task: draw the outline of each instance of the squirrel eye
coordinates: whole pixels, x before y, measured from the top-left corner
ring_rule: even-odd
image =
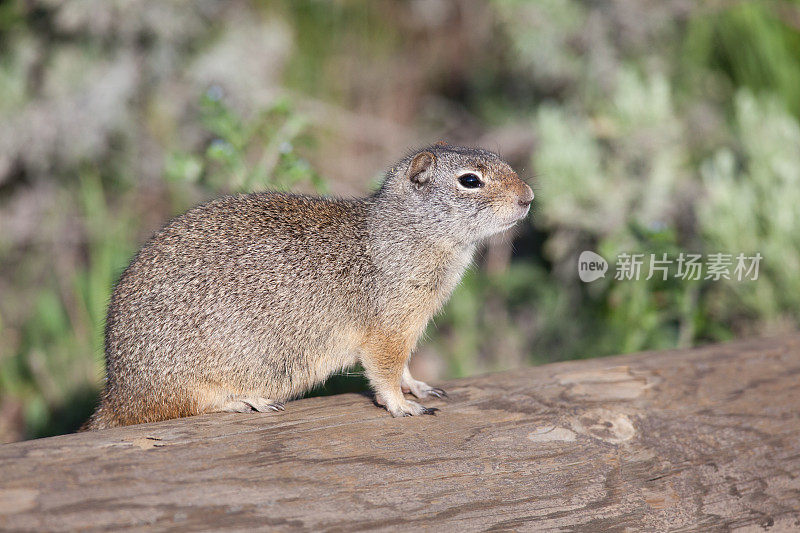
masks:
[[[477,188],[482,187],[485,185],[476,174],[468,173],[463,175],[459,176],[458,180],[461,185],[466,188]]]

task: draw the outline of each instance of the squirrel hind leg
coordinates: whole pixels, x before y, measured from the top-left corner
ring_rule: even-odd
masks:
[[[221,412],[274,412],[286,410],[284,402],[261,397],[233,397],[214,410]]]

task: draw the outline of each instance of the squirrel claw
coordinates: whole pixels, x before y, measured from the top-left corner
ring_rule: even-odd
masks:
[[[421,399],[433,397],[440,398],[447,398],[448,394],[443,389],[432,387],[426,383],[413,378],[407,368],[406,368],[403,373],[401,385],[401,390],[406,393],[410,393],[417,398]]]
[[[428,408],[415,402],[406,400],[394,406],[386,406],[385,402],[381,403],[383,399],[377,394],[376,403],[385,406],[392,416],[397,418],[400,417],[412,416],[425,414],[432,415],[439,409],[433,408]]]

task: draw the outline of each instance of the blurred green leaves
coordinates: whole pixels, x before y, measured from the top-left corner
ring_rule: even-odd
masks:
[[[23,323],[21,343],[16,353],[0,361],[0,390],[22,402],[28,433],[33,436],[44,436],[76,430],[93,408],[95,383],[102,374],[103,324],[111,287],[135,249],[132,213],[124,208],[113,211],[109,210],[110,201],[97,172],[87,166],[81,173],[78,190],[79,211],[88,234],[86,267],[74,272],[64,263],[54,263],[49,283],[35,293],[31,316]]]
[[[698,213],[702,233],[709,248],[740,251],[751,254],[759,251],[764,257],[758,283],[745,284],[733,282],[724,283],[714,295],[715,306],[711,311],[715,320],[728,324],[738,316],[762,320],[768,328],[787,323],[797,323],[800,307],[800,218],[798,214],[800,197],[800,123],[788,113],[779,99],[767,96],[757,97],[747,90],[742,90],[736,94],[734,129],[738,143],[730,147],[721,148],[701,165],[700,172],[708,199],[701,204]]]
[[[686,60],[699,68],[710,68],[724,73],[731,88],[746,87],[757,93],[764,92],[776,97],[796,116],[800,118],[800,31],[796,23],[800,3],[796,1],[763,1],[736,2],[725,5],[724,9],[710,4],[699,10],[689,21],[684,48]]]
[[[212,137],[204,153],[198,154],[176,151],[169,154],[165,166],[166,179],[178,182],[198,183],[215,193],[226,192],[250,192],[268,189],[287,190],[304,182],[310,183],[317,191],[327,191],[325,182],[296,150],[297,144],[308,144],[311,140],[306,134],[309,124],[306,118],[295,110],[288,98],[278,99],[249,119],[244,118],[225,103],[220,87],[211,87],[200,99],[201,122]]]

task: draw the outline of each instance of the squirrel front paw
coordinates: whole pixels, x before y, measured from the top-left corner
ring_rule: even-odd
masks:
[[[387,409],[394,418],[400,417],[422,415],[435,415],[438,410],[437,408],[428,408],[416,402],[408,400],[405,400],[392,408],[387,406]]]
[[[376,394],[376,402],[380,405],[385,407],[394,418],[401,417],[421,415],[434,415],[438,409],[426,407],[416,402],[408,400],[404,398],[398,399],[393,399],[388,401],[380,394]]]

